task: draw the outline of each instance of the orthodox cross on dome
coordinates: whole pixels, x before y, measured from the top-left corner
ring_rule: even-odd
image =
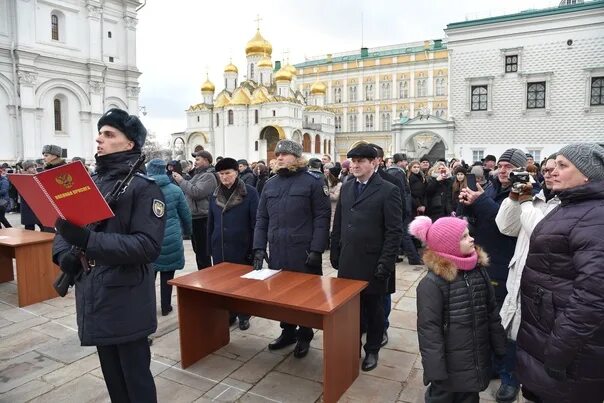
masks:
[[[262,22],[262,18],[261,18],[258,13],[257,16],[255,20],[254,20],[257,24],[257,30],[259,30],[259,25],[261,20]]]

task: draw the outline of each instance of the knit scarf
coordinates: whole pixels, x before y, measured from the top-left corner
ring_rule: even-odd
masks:
[[[477,264],[478,256],[475,250],[470,255],[466,256],[460,256],[452,255],[447,253],[435,251],[433,249],[433,252],[442,257],[454,263],[456,267],[460,270],[467,271],[473,270]]]

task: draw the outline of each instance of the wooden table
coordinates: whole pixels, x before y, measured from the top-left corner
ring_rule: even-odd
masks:
[[[14,280],[12,259],[16,258],[16,265],[18,296],[18,306],[22,307],[50,299],[58,296],[52,285],[60,270],[52,261],[52,246],[55,234],[12,228],[6,229],[0,229],[0,283]]]
[[[323,398],[326,403],[336,402],[358,376],[360,356],[360,292],[367,286],[366,282],[284,271],[264,281],[239,278],[251,270],[251,266],[222,263],[172,280],[168,282],[177,287],[181,357],[181,366],[185,368],[229,343],[229,311],[248,314],[323,330]]]

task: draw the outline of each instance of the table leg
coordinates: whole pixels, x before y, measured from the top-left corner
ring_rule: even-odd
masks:
[[[58,297],[58,295],[53,287],[53,283],[60,272],[59,268],[52,263],[52,241],[48,242],[21,246],[16,247],[15,253],[18,294],[18,303],[20,307],[29,305]]]
[[[328,403],[335,403],[350,386],[359,375],[360,347],[360,296],[358,294],[331,315],[324,317],[323,333],[324,343],[323,349],[324,357],[323,402]]]
[[[199,360],[229,343],[230,339],[227,310],[219,307],[218,301],[220,297],[209,295],[199,291],[178,287],[177,289],[181,362],[182,368],[186,368]]]
[[[14,280],[13,266],[13,262],[14,252],[12,247],[0,246],[0,283],[2,283]]]

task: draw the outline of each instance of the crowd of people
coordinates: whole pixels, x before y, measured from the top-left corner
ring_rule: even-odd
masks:
[[[604,243],[604,146],[596,144],[570,144],[539,163],[518,148],[510,148],[497,158],[491,154],[470,166],[457,159],[432,161],[426,156],[413,161],[400,152],[386,159],[382,148],[374,144],[360,144],[349,151],[344,161],[336,162],[328,155],[306,161],[300,144],[284,138],[275,145],[275,160],[254,162],[228,157],[214,157],[206,149],[194,152],[194,162],[154,159],[141,169],[112,207],[116,217],[83,228],[60,218],[51,230],[57,232],[52,257],[75,286],[78,327],[82,345],[96,345],[111,400],[155,401],[155,388],[149,368],[150,352],[148,338],[156,329],[155,282],[159,271],[161,315],[171,314],[172,287],[167,283],[185,264],[183,241],[190,238],[198,270],[223,262],[323,275],[324,253],[340,278],[368,281],[368,287],[361,292],[360,332],[366,334],[362,371],[371,371],[378,366],[380,349],[388,343],[388,322],[396,280],[396,263],[406,258],[411,265],[425,264],[429,271],[417,288],[418,336],[424,371],[425,402],[479,402],[478,395],[494,377],[502,380],[495,397],[498,403],[514,402],[520,392],[531,402],[602,402],[604,398]],[[104,194],[129,172],[145,141],[146,130],[138,118],[114,108],[100,118],[93,180]],[[294,358],[306,357],[315,331],[297,324],[281,322],[281,335],[267,346],[274,351],[294,344]],[[49,145],[43,148],[44,166],[29,160],[17,168],[30,174],[64,164],[59,146]],[[0,222],[7,226],[4,214],[13,204],[3,166],[0,181]],[[230,323],[245,331],[254,323],[247,312],[231,312]],[[21,200],[22,223],[28,230],[40,226],[25,201]]]

